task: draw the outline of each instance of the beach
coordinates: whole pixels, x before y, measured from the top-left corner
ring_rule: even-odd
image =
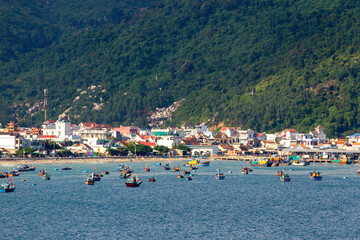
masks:
[[[13,165],[20,165],[25,164],[29,165],[44,164],[66,164],[97,163],[102,163],[125,162],[163,162],[184,161],[188,161],[190,158],[165,158],[157,157],[159,158],[147,157],[130,157],[108,158],[100,158],[93,157],[89,158],[45,158],[41,159],[37,158],[27,159],[0,159],[0,166]]]

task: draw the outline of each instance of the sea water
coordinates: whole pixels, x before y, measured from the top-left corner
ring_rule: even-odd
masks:
[[[358,239],[360,231],[359,200],[359,190],[360,176],[355,175],[357,169],[354,165],[343,166],[328,164],[314,164],[305,167],[297,166],[283,166],[267,168],[256,168],[246,176],[241,174],[241,168],[249,164],[244,162],[222,161],[212,161],[209,167],[201,167],[195,172],[193,181],[177,178],[179,172],[167,171],[151,162],[147,163],[151,170],[149,173],[144,172],[145,162],[127,162],[143,181],[139,188],[126,188],[124,179],[118,179],[117,163],[65,164],[38,165],[36,171],[23,173],[18,177],[14,177],[14,182],[17,187],[14,193],[0,193],[1,202],[0,215],[1,239]],[[93,186],[84,185],[87,175],[84,171],[91,171],[94,166],[102,170],[110,170],[110,174],[105,176]],[[310,180],[308,174],[311,170],[321,171],[324,180],[318,182]],[[281,182],[275,173],[283,169],[291,176],[291,182]],[[43,167],[52,176],[50,181],[43,180],[37,173]],[[224,180],[215,180],[215,173],[218,168],[227,175]],[[170,162],[170,166],[181,166],[184,170],[183,162]],[[147,181],[150,176],[155,176],[157,180],[154,184]],[[74,167],[69,171],[60,170],[65,165]],[[4,166],[4,171],[11,168]],[[26,178],[26,182],[19,181]]]

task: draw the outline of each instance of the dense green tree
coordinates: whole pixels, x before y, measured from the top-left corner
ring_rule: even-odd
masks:
[[[154,150],[156,150],[160,152],[158,153],[162,155],[169,152],[169,148],[165,146],[161,145],[158,145],[154,147]]]

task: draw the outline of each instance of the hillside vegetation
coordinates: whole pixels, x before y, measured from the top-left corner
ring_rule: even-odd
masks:
[[[5,31],[1,32],[0,67],[0,123],[16,118],[23,124],[41,124],[44,116],[42,110],[27,111],[42,100],[44,87],[49,89],[49,116],[54,119],[66,110],[72,122],[93,121],[111,124],[135,124],[146,127],[146,117],[157,107],[166,107],[181,99],[186,99],[166,125],[178,125],[185,122],[194,123],[206,122],[212,126],[221,122],[267,132],[277,131],[287,128],[295,128],[300,131],[309,131],[319,124],[323,125],[330,136],[341,135],[359,130],[360,117],[358,93],[360,89],[360,66],[356,59],[359,55],[360,3],[356,1],[335,0],[299,1],[255,0],[251,1],[221,0],[188,1],[184,0],[150,1],[22,1],[1,1],[0,24]]]

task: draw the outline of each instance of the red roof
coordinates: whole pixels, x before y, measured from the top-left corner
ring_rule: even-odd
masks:
[[[222,131],[226,131],[227,129],[231,130],[235,130],[235,128],[233,127],[224,127],[220,130]]]
[[[153,142],[145,142],[139,141],[138,144],[141,144],[152,147],[155,147],[157,144]]]
[[[257,133],[257,137],[260,137],[264,135],[264,133]]]
[[[297,133],[298,132],[294,129],[286,129],[283,131],[284,133],[288,131],[289,132],[293,133]]]
[[[234,147],[233,146],[225,145],[220,145],[223,149],[232,150],[234,150]]]
[[[98,126],[97,125],[97,123],[93,122],[82,122],[79,124],[84,125],[82,126],[89,128]]]
[[[143,140],[149,140],[150,138],[150,136],[144,135],[137,135]]]

